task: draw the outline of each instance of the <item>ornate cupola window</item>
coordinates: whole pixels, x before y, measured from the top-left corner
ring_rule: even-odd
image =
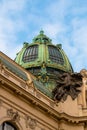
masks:
[[[24,53],[23,58],[23,62],[30,62],[36,60],[38,57],[38,45],[32,45],[34,46],[29,46]]]
[[[63,65],[64,64],[64,60],[62,54],[61,53],[56,47],[52,46],[48,46],[49,56],[49,58],[52,62],[57,63]]]

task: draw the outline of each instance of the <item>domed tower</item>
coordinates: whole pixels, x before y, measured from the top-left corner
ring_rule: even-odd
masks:
[[[23,47],[19,53],[17,55],[15,61],[20,65],[29,71],[34,75],[35,75],[37,80],[41,82],[45,87],[51,91],[55,87],[56,81],[57,79],[58,81],[58,75],[59,75],[65,72],[73,72],[73,70],[68,58],[62,48],[61,44],[57,44],[57,45],[52,44],[52,40],[45,35],[43,30],[41,30],[39,35],[38,35],[34,38],[32,43],[31,44],[24,42]]]

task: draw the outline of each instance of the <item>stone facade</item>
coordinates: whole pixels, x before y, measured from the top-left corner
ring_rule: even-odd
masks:
[[[5,55],[4,54],[0,52],[0,56],[6,60],[4,61],[8,61],[17,68],[18,68],[22,71],[27,75],[28,80],[26,81],[20,77],[6,66],[6,64],[1,61],[0,63],[0,130],[4,130],[1,128],[2,126],[2,124],[6,122],[12,124],[15,128],[10,130],[87,130],[87,116],[86,97],[86,93],[87,89],[86,82],[83,85],[85,89],[82,89],[82,93],[74,100],[69,96],[65,102],[61,102],[57,103],[45,95],[36,88],[33,83],[32,78],[34,78],[31,73],[28,72]],[[85,93],[85,96],[83,96],[84,100],[82,104],[82,95],[84,95]],[[83,82],[86,81],[86,77],[83,80]]]

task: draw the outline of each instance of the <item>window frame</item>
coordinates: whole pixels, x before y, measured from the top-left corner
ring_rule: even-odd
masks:
[[[0,130],[7,130],[5,129],[9,130],[7,127],[6,129],[6,125],[12,127],[10,129],[13,130],[17,130],[17,129],[12,123],[8,122],[3,122],[0,126],[1,127]]]
[[[53,63],[55,63],[59,64],[64,65],[64,61],[63,56],[58,48],[57,48],[53,46],[50,46],[49,44],[48,48],[49,58]]]
[[[31,62],[35,61],[38,57],[38,45],[31,45],[33,46],[29,46],[25,51],[23,55],[22,61],[25,63],[27,62]]]

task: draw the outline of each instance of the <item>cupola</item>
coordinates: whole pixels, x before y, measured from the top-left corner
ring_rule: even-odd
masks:
[[[20,50],[15,59],[15,62],[22,66],[23,67],[27,70],[31,72],[34,76],[36,76],[37,81],[33,81],[35,82],[37,87],[43,92],[47,95],[51,97],[52,97],[52,91],[54,87],[55,89],[56,83],[57,79],[58,81],[58,76],[63,73],[65,72],[69,72],[72,73],[73,71],[72,67],[69,60],[64,51],[62,48],[62,45],[60,44],[55,45],[53,44],[51,39],[45,35],[43,30],[41,30],[39,34],[35,37],[33,39],[32,43],[23,42],[23,48]],[[38,80],[41,84],[39,84],[37,82]]]
[[[33,39],[32,43],[28,43],[24,42],[23,47],[19,53],[17,55],[15,61],[26,69],[30,71],[36,76],[38,76],[41,71],[41,70],[43,67],[43,65],[46,70],[46,72],[52,79],[52,76],[55,80],[57,74],[59,73],[66,72],[72,72],[73,70],[68,58],[65,53],[63,49],[62,50],[62,46],[61,44],[57,44],[57,45],[52,44],[52,40],[45,35],[43,30],[41,30],[39,34],[35,37]]]

